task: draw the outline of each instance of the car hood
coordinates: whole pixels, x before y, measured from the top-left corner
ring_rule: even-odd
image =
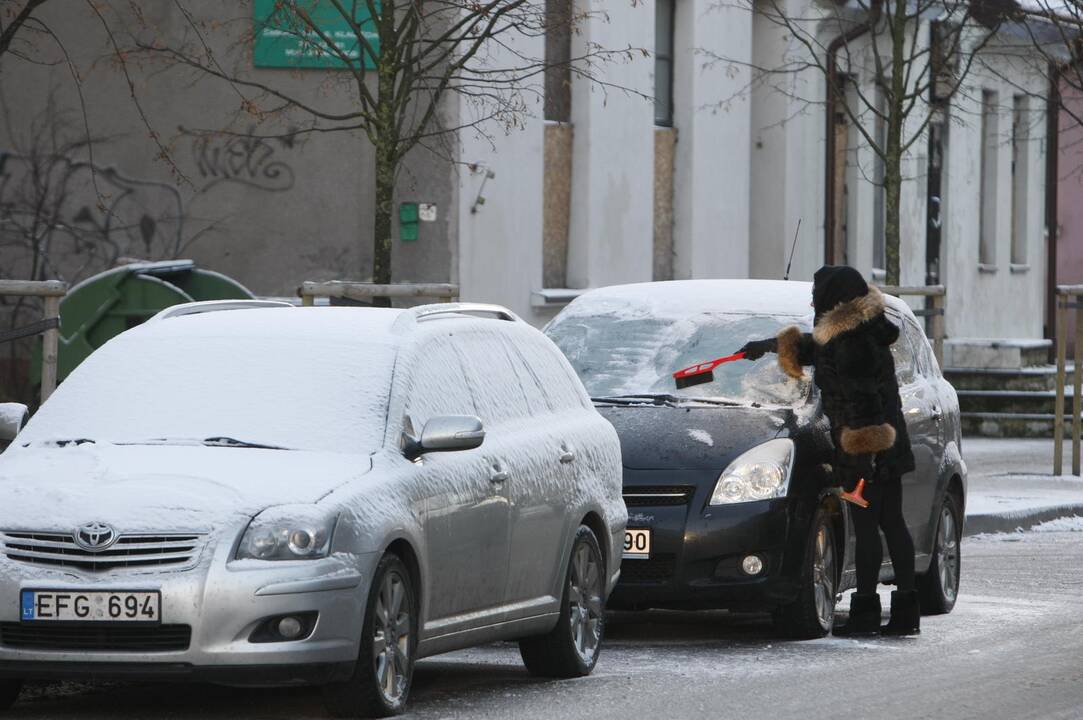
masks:
[[[621,442],[624,467],[631,469],[710,469],[721,471],[737,454],[782,434],[794,415],[790,409],[717,406],[706,407],[696,406],[611,406],[599,405],[598,410],[616,429]]]
[[[367,455],[195,446],[85,444],[81,446],[12,448],[0,457],[0,530],[65,530],[90,522],[105,522],[124,532],[183,530],[210,530],[217,525],[250,517],[273,505],[314,503],[339,486],[369,471],[372,462]]]

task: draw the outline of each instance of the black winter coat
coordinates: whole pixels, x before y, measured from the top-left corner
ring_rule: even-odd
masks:
[[[876,287],[869,286],[867,294],[839,304],[818,318],[812,333],[804,333],[796,326],[787,327],[776,337],[780,368],[795,379],[803,376],[803,366],[814,366],[814,380],[820,392],[824,410],[831,424],[836,453],[836,464],[843,470],[854,467],[862,456],[875,455],[877,477],[899,476],[916,468],[902,409],[891,346],[898,339],[899,330],[884,314],[884,298]]]

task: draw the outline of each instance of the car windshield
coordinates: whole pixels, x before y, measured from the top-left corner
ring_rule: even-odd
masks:
[[[599,398],[638,395],[671,395],[681,399],[728,400],[744,404],[795,405],[804,402],[809,392],[809,382],[793,380],[780,371],[775,356],[770,354],[755,362],[739,361],[723,364],[715,369],[713,382],[678,390],[671,374],[679,369],[734,353],[748,341],[773,337],[786,325],[797,324],[807,329],[810,318],[786,317],[752,314],[703,313],[680,317],[634,312],[624,307],[620,312],[582,313],[558,316],[545,331],[566,355],[592,397]]]
[[[228,448],[250,447],[341,452],[371,452],[383,443],[395,348],[375,341],[302,343],[295,337],[249,333],[236,337],[197,334],[145,334],[135,331],[119,336],[95,352],[66,379],[19,436],[19,443],[53,443],[78,438],[97,443],[140,444],[186,444]]]

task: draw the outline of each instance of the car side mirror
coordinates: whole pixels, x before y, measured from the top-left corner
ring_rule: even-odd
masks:
[[[27,421],[29,415],[27,406],[20,403],[0,403],[0,442],[9,442],[13,441]]]
[[[474,416],[439,416],[430,419],[421,431],[420,438],[407,438],[404,449],[404,455],[411,461],[425,454],[433,452],[449,452],[473,449],[482,445],[486,434],[481,420]]]

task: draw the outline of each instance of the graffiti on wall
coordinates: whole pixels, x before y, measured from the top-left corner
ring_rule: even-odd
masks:
[[[83,159],[86,142],[17,151],[0,151],[0,272],[8,276],[29,278],[60,277],[72,282],[111,267],[124,257],[154,260],[181,257],[195,242],[219,229],[222,221],[193,213],[191,208],[208,199],[227,183],[262,192],[282,192],[293,188],[296,176],[285,154],[294,148],[294,138],[273,139],[218,133],[180,131],[190,142],[193,165],[194,192],[170,182],[131,176],[114,167]],[[93,143],[99,156],[106,143]]]
[[[170,183],[129,177],[113,167],[101,166],[62,155],[2,153],[0,157],[0,246],[7,264],[16,263],[25,267],[5,268],[18,277],[61,277],[75,279],[111,266],[121,257],[170,258],[181,252],[185,242],[185,206],[180,191]]]
[[[262,190],[275,192],[289,190],[294,186],[294,170],[281,156],[280,150],[292,150],[295,143],[294,135],[286,135],[280,138],[256,137],[254,129],[243,135],[191,131],[181,128],[181,133],[191,138],[193,160],[198,173],[207,183],[200,189],[204,192],[221,183],[230,182],[242,184]]]

